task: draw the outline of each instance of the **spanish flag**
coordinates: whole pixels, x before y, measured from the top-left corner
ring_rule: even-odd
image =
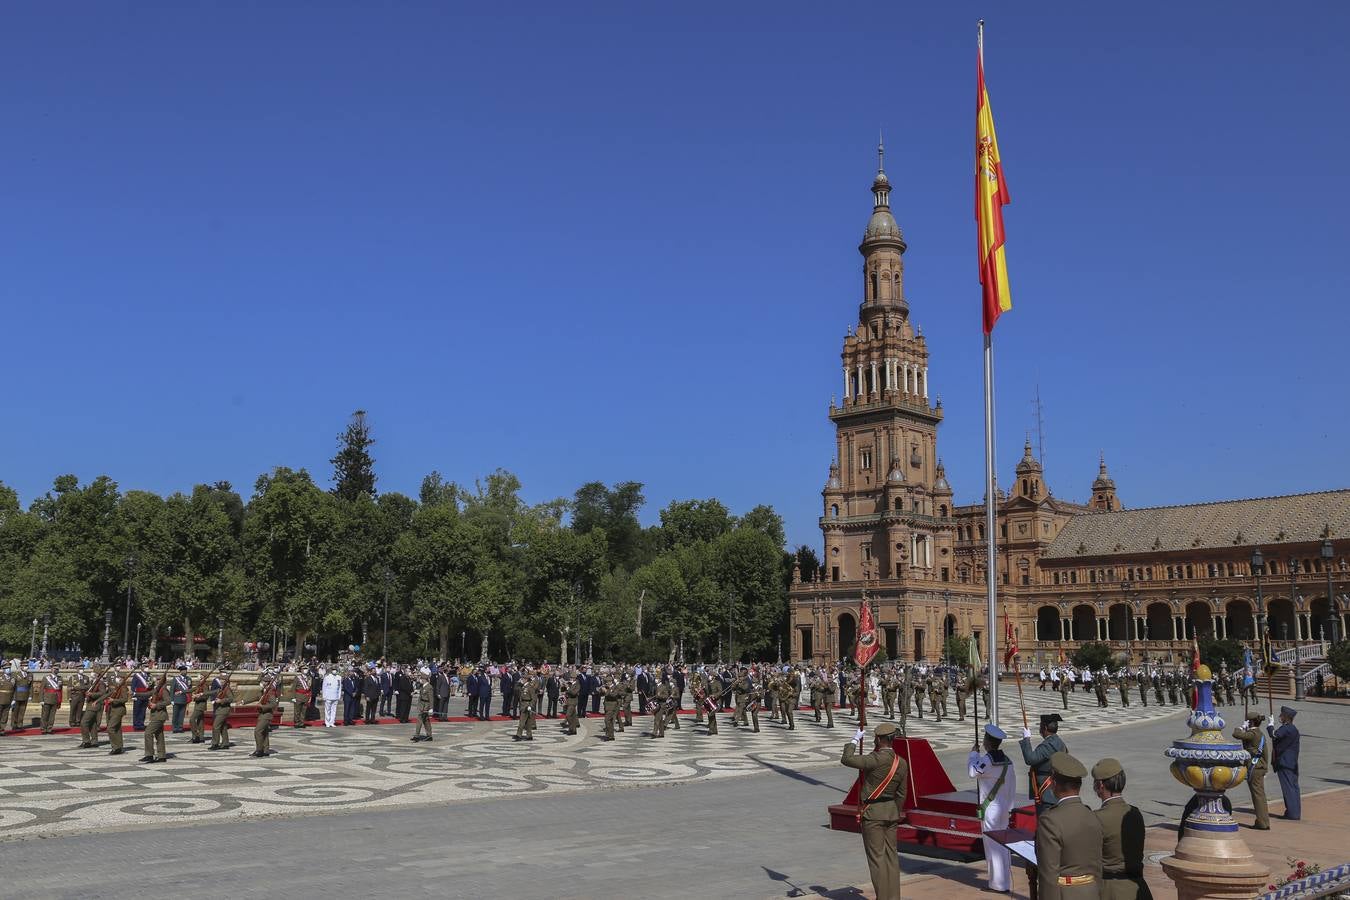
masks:
[[[1012,308],[1005,256],[1005,238],[1002,209],[1010,200],[1001,162],[989,98],[984,79],[982,33],[981,22],[977,75],[977,123],[975,157],[976,168],[975,181],[976,220],[978,225],[980,282],[983,289],[983,328],[986,335],[991,333],[1000,314]]]

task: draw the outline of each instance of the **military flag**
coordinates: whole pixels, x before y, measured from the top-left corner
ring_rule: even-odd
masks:
[[[979,248],[979,276],[982,287],[984,334],[990,335],[999,316],[1012,308],[1005,254],[1005,237],[1002,209],[1010,200],[999,151],[983,66],[982,24],[981,23],[977,73],[977,121],[975,155],[975,215],[978,226]]]
[[[855,661],[860,668],[865,667],[879,650],[877,630],[870,604],[865,598],[862,603],[859,631],[854,655]]]
[[[1005,670],[1011,667],[1013,661],[1019,652],[1015,632],[1011,624],[1006,608],[1004,615],[1005,621],[1005,649],[1003,662]]]

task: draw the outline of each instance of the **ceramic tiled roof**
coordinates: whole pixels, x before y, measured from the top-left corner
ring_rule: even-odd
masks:
[[[1194,549],[1313,542],[1321,540],[1328,525],[1334,538],[1350,537],[1350,489],[1304,494],[1165,507],[1083,513],[1070,519],[1044,553],[1045,559],[1182,551]]]

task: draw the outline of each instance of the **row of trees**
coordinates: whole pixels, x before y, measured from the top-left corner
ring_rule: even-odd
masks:
[[[715,657],[722,641],[738,659],[774,656],[787,629],[786,590],[795,558],[809,574],[817,564],[810,548],[786,554],[782,520],[768,505],[736,517],[716,499],[671,502],[660,514],[660,524],[643,528],[637,517],[644,503],[641,483],[586,483],[572,496],[532,505],[520,497],[521,483],[501,469],[468,488],[429,473],[417,497],[376,491],[371,429],[359,410],[339,439],[331,491],[320,488],[304,469],[277,468],[259,478],[247,502],[225,481],[166,496],[123,490],[105,475],[82,486],[74,475],[63,475],[25,511],[14,491],[0,483],[0,646],[27,653],[33,618],[45,620],[51,647],[77,644],[90,654],[101,651],[106,610],[114,610],[113,651],[126,629],[141,624],[148,651],[176,655],[188,635],[213,644],[218,622],[224,622],[227,646],[284,634],[289,652],[312,645],[324,656],[364,641],[367,656],[382,653],[387,616],[389,654],[405,658],[427,654],[553,659],[591,652],[597,658]]]

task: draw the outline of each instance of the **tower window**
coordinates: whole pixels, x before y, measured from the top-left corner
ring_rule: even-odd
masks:
[[[872,452],[870,448],[865,448],[860,453],[860,465],[863,470],[870,470],[872,467]]]
[[[837,518],[839,514],[839,508],[837,504],[832,504],[830,508],[830,514],[831,518]]]
[[[877,274],[874,270],[870,276],[870,298],[874,300],[878,298],[878,278]]]

